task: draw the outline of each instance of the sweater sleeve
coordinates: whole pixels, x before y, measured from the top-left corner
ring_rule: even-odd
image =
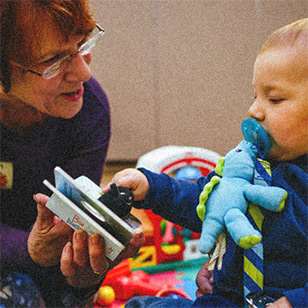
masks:
[[[157,174],[143,168],[138,169],[144,173],[148,180],[150,185],[150,188],[147,194],[146,199],[142,202],[134,202],[133,206],[137,208],[150,209],[156,214],[164,218],[185,228],[187,228],[195,232],[201,232],[202,223],[197,215],[196,208],[199,202],[199,195],[205,185],[213,174],[209,175],[209,177],[202,177],[196,182],[176,179],[171,177],[166,174]]]
[[[303,288],[301,288],[293,290],[289,290],[285,292],[284,293],[284,294],[287,298],[293,308],[297,308],[308,307],[308,281]]]
[[[8,273],[11,271],[19,271],[24,273],[28,273],[35,270],[36,266],[30,257],[27,248],[27,241],[29,236],[29,232],[24,231],[16,229],[7,225],[2,224],[0,225],[1,247],[1,265],[4,270]]]

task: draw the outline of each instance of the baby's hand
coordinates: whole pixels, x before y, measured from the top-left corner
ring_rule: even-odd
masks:
[[[290,303],[286,297],[284,296],[278,299],[278,300],[274,302],[269,305],[268,304],[268,308],[292,308],[291,304]]]
[[[115,174],[112,180],[102,191],[104,193],[109,190],[111,184],[114,183],[118,186],[122,186],[128,188],[133,192],[135,201],[139,201],[144,200],[149,189],[149,183],[145,175],[140,171],[136,169],[130,168],[121,171]]]
[[[198,297],[204,295],[202,294],[210,293],[212,292],[213,282],[213,272],[212,270],[208,270],[208,267],[210,260],[207,260],[204,264],[200,270],[197,275],[196,282],[198,289],[196,292],[196,296]]]

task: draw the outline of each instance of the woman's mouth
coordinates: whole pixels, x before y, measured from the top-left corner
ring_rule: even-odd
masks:
[[[84,89],[82,85],[77,91],[71,92],[65,92],[60,95],[66,98],[65,99],[69,100],[70,101],[76,101],[80,99],[80,97],[83,95]]]

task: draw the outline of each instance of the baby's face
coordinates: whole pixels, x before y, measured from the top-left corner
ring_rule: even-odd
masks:
[[[255,90],[255,97],[254,102],[249,110],[249,115],[260,123],[270,136],[272,143],[272,148],[269,155],[278,160],[289,160],[300,156],[308,152],[308,50],[301,48],[284,48],[282,49],[272,49],[264,52],[258,56],[255,63],[253,83]]]

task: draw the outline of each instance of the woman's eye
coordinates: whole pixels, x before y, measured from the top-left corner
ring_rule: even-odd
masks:
[[[88,40],[90,36],[90,32],[89,34],[86,34],[84,38],[79,42],[77,46],[78,46],[78,48],[85,44]]]
[[[45,63],[51,63],[56,61],[61,57],[59,55],[55,55],[55,56],[44,61],[42,62]]]
[[[87,39],[86,39],[82,40],[82,41],[78,43],[78,46],[77,44],[78,49],[82,46],[87,42]]]

